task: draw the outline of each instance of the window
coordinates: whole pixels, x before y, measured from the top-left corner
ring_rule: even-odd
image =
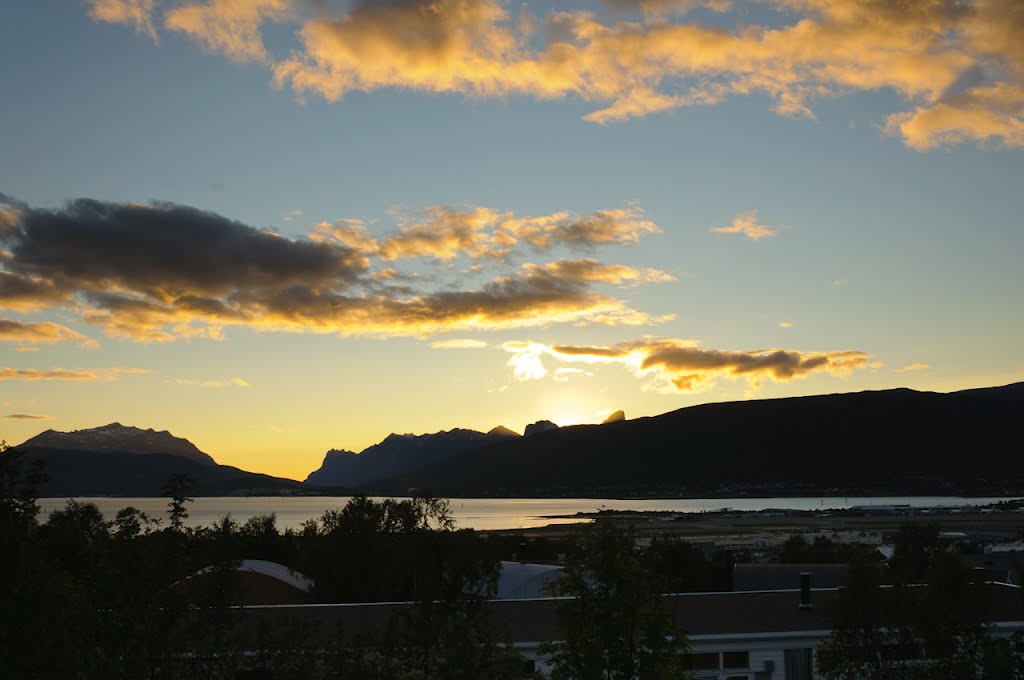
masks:
[[[723,673],[723,671],[747,670],[750,666],[749,651],[727,651],[725,652],[713,652],[693,653],[685,655],[684,663],[687,669],[693,671],[697,680],[750,680],[751,675],[742,673]]]
[[[708,653],[703,653],[687,654],[685,657],[685,665],[688,669],[697,671],[706,670],[718,670],[722,667],[720,665],[719,652],[712,652]]]
[[[722,652],[723,662],[722,667],[727,670],[746,669],[750,667],[749,656],[749,652],[745,651]]]

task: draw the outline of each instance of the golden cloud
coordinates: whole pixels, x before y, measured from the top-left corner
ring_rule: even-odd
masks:
[[[54,416],[45,415],[23,414],[17,413],[15,414],[8,414],[3,417],[7,419],[22,420],[55,420]]]
[[[241,325],[260,330],[368,335],[426,335],[456,331],[530,327],[556,323],[648,324],[670,319],[633,310],[625,302],[592,289],[602,283],[635,285],[673,280],[662,271],[610,265],[591,259],[563,259],[544,264],[527,264],[465,290],[436,282],[434,273],[425,277],[388,268],[373,271],[375,265],[398,255],[428,254],[443,263],[457,255],[498,257],[492,249],[494,236],[507,220],[491,209],[427,211],[436,218],[431,229],[423,222],[403,224],[398,234],[378,243],[361,222],[352,220],[318,224],[308,239],[293,240],[189,207],[171,204],[118,204],[78,199],[61,210],[21,209],[16,226],[3,236],[9,255],[0,261],[0,308],[68,309],[110,335],[145,342],[170,342],[180,338],[222,339],[224,328]],[[593,220],[567,216],[550,219],[557,243],[575,244],[632,238],[647,228],[628,219],[599,219],[601,228],[579,227]],[[60,329],[41,325],[31,332],[59,334]],[[9,333],[29,334],[29,329],[10,327]],[[639,209],[629,208],[622,216],[637,215]],[[434,265],[440,274],[451,269]]]
[[[1005,147],[1024,147],[1024,87],[1002,83],[988,88],[979,88],[912,111],[893,114],[887,118],[884,129],[888,134],[901,136],[907,145],[918,151],[925,151],[936,147],[957,144],[973,140],[980,142],[997,139]]]
[[[930,365],[923,363],[918,362],[909,364],[897,369],[898,372],[911,372],[925,370],[929,369]]]
[[[509,219],[498,227],[498,237],[501,243],[512,246],[522,240],[537,252],[544,251],[559,245],[587,248],[605,244],[626,245],[636,244],[645,234],[661,232],[656,224],[643,218],[643,211],[634,206],[626,208],[611,210],[600,210],[586,216],[576,217],[564,212],[535,218]]]
[[[1019,90],[1023,68],[1024,18],[1015,0],[981,0],[971,5],[919,0],[895,4],[882,1],[782,0],[767,3],[794,14],[793,22],[780,26],[744,25],[732,31],[685,21],[691,2],[631,2],[646,16],[674,13],[676,17],[641,23],[619,20],[606,21],[586,11],[555,13],[541,22],[510,17],[495,0],[442,0],[438,2],[363,2],[336,18],[309,20],[301,29],[302,49],[275,65],[275,81],[301,92],[314,91],[333,101],[356,89],[405,88],[493,97],[522,92],[546,99],[571,95],[607,104],[586,118],[602,124],[682,106],[717,103],[727,96],[762,92],[772,97],[780,114],[814,117],[809,105],[817,98],[887,88],[920,106],[912,122],[897,113],[888,126],[915,149],[993,136],[1014,147],[1022,144],[1017,134],[1023,116],[1019,103],[1007,107],[985,95],[986,89]],[[968,87],[974,107],[957,106],[946,101],[967,76],[985,73]],[[549,39],[539,46],[530,41],[534,32],[520,28],[542,23]]]
[[[19,206],[4,202],[4,196],[0,193],[0,235],[5,232],[12,231],[16,228],[19,220],[21,211]]]
[[[639,377],[651,379],[647,386],[653,389],[687,392],[701,391],[711,386],[719,377],[742,378],[755,385],[766,379],[776,382],[783,382],[821,372],[842,376],[868,366],[869,354],[852,350],[824,352],[806,352],[782,349],[769,349],[746,351],[706,349],[694,341],[677,339],[646,339],[607,347],[560,345],[550,345],[532,342],[507,342],[502,347],[513,355],[507,363],[513,370],[515,379],[523,381],[541,379],[549,373],[542,360],[547,357],[563,363],[618,364],[627,368]]]
[[[52,322],[26,323],[0,318],[0,341],[31,345],[40,344],[51,345],[61,342],[71,342],[89,349],[99,347],[97,342],[69,328]]]
[[[498,260],[507,258],[518,245],[537,253],[544,253],[560,247],[572,249],[591,249],[599,246],[636,244],[645,234],[661,232],[656,224],[644,218],[642,210],[635,206],[620,209],[600,210],[580,217],[563,210],[549,215],[519,217],[510,211],[500,211],[483,207],[454,208],[445,206],[430,206],[418,214],[403,214],[397,232],[380,242],[369,232],[365,221],[353,219],[341,219],[317,224],[308,238],[319,243],[337,243],[370,257],[379,257],[388,261],[419,257],[429,257],[448,262],[460,256]]]
[[[729,226],[721,227],[712,227],[711,231],[717,233],[736,233],[741,234],[752,240],[756,240],[777,235],[776,231],[757,222],[757,210],[752,210],[739,214],[734,218]]]
[[[164,19],[165,25],[169,30],[183,32],[209,50],[222,53],[238,62],[257,61],[267,62],[269,58],[262,41],[261,28],[264,22],[279,22],[289,17],[292,0],[209,0],[206,4],[192,3],[177,6],[167,11]]]
[[[145,369],[120,367],[114,368],[84,369],[65,369],[61,368],[47,369],[20,369],[5,367],[0,367],[0,381],[7,380],[42,381],[74,381],[78,382],[107,381],[117,380],[121,375],[140,374],[150,374],[153,372]]]
[[[446,339],[432,342],[430,346],[437,349],[480,349],[488,347],[488,342],[475,339]]]
[[[412,257],[428,256],[447,261],[461,254],[477,258],[492,253],[491,238],[484,230],[495,223],[500,215],[495,211],[484,207],[463,211],[437,206],[427,208],[427,219],[404,225],[400,234],[385,240],[380,249],[380,254],[386,261]]]
[[[89,7],[89,16],[95,20],[104,22],[125,24],[131,26],[139,33],[149,36],[155,42],[159,41],[152,17],[156,0],[87,0]]]
[[[210,379],[204,380],[196,380],[180,378],[173,380],[174,384],[185,386],[196,386],[215,389],[230,387],[249,388],[250,384],[242,378],[236,377],[226,380],[214,380]]]
[[[207,48],[240,61],[259,60],[271,65],[275,85],[336,101],[350,92],[394,88],[490,97],[524,94],[547,100],[573,96],[600,106],[585,117],[602,125],[684,106],[715,104],[730,96],[766,94],[781,115],[812,117],[815,99],[888,88],[911,107],[889,115],[884,128],[917,150],[970,141],[989,141],[1011,147],[1023,146],[1024,10],[1018,0],[977,0],[973,2],[857,0],[766,0],[772,19],[760,25],[725,0],[604,0],[615,10],[609,15],[583,9],[533,16],[525,9],[513,15],[497,0],[356,0],[343,10],[319,3],[304,5],[287,0],[211,0],[175,6],[164,14],[165,27],[186,34]],[[155,38],[153,0],[90,0],[90,14],[97,20],[124,23]],[[298,25],[298,47],[281,59],[267,54],[262,35],[266,23],[286,22]],[[726,13],[735,9],[734,29],[702,24],[689,14],[697,6]]]
[[[605,264],[593,259],[561,259],[542,266],[528,264],[523,267],[528,271],[544,271],[563,279],[584,282],[619,284],[630,282],[635,283],[661,283],[675,281],[675,277],[665,272],[653,268],[637,269],[623,265]]]

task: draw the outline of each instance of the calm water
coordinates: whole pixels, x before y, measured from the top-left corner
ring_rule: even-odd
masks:
[[[459,527],[481,530],[522,529],[583,521],[577,518],[548,518],[553,515],[573,515],[579,512],[593,512],[601,509],[682,512],[714,511],[725,508],[753,511],[771,508],[806,510],[847,508],[859,505],[909,505],[914,507],[981,505],[1009,500],[1005,498],[966,498],[946,496],[922,497],[851,497],[673,499],[633,500],[572,498],[568,499],[452,499],[451,509]],[[350,497],[200,497],[189,505],[190,516],[185,524],[192,526],[208,526],[228,514],[241,523],[255,515],[276,514],[279,528],[298,528],[303,522],[320,516],[325,510],[342,508]],[[83,498],[78,500],[95,503],[109,520],[121,509],[130,505],[154,517],[165,518],[168,498]],[[48,498],[39,500],[44,515],[63,506],[67,498]]]

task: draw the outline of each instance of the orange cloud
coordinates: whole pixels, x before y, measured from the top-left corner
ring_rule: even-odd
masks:
[[[87,348],[95,348],[99,345],[93,340],[69,328],[52,322],[30,323],[23,323],[13,320],[0,318],[0,341],[31,345],[40,344],[51,345],[61,342],[71,342]]]
[[[896,370],[899,372],[911,372],[925,370],[929,369],[930,365],[923,363],[917,362],[902,367]]]
[[[111,23],[126,24],[133,27],[137,32],[149,36],[154,42],[158,42],[158,36],[152,20],[156,0],[87,0],[89,6],[89,16],[95,20]]]
[[[270,60],[262,41],[261,28],[264,22],[280,22],[289,16],[292,0],[209,0],[205,4],[191,3],[177,6],[167,11],[164,19],[165,25],[169,30],[183,32],[209,50],[222,53],[238,62],[256,61],[265,62]]]
[[[110,381],[118,379],[121,375],[130,374],[149,374],[153,371],[136,368],[67,369],[60,368],[48,369],[18,369],[6,367],[0,367],[0,381],[7,380],[42,381],[46,380],[87,382],[96,381]]]
[[[495,235],[507,219],[491,209],[427,211],[437,223],[412,222],[379,245],[360,221],[340,221],[318,224],[310,238],[293,240],[186,206],[161,203],[151,205],[107,203],[85,199],[71,202],[62,210],[21,209],[16,227],[3,237],[10,254],[0,262],[0,308],[64,308],[75,312],[87,323],[103,327],[107,334],[143,342],[170,342],[180,338],[222,339],[225,327],[241,325],[259,330],[364,335],[426,335],[456,331],[533,327],[552,323],[649,324],[669,319],[631,309],[624,301],[592,289],[597,283],[634,284],[673,280],[662,271],[604,264],[594,259],[562,260],[544,264],[528,264],[464,290],[437,282],[435,274],[406,273],[390,268],[373,271],[376,260],[427,254],[442,262],[460,255],[501,259],[493,248]],[[588,220],[565,216],[551,219],[557,244],[602,243],[609,239],[631,239],[647,227],[628,224],[630,219],[600,217],[597,229]],[[441,275],[451,269],[430,262]]]
[[[795,350],[773,349],[742,351],[706,349],[694,341],[675,339],[652,339],[622,343],[609,347],[553,345],[531,342],[508,342],[502,347],[513,355],[508,362],[517,380],[532,380],[544,378],[549,373],[542,360],[546,357],[562,362],[596,364],[618,364],[630,369],[637,377],[650,378],[649,389],[694,392],[708,389],[719,377],[742,378],[755,385],[766,379],[782,382],[820,372],[844,376],[857,369],[868,367],[869,354],[858,351],[804,352]]]
[[[547,252],[555,248],[588,249],[608,245],[631,245],[637,243],[644,235],[660,231],[656,224],[644,218],[642,210],[634,206],[622,209],[600,210],[580,217],[563,210],[549,215],[519,217],[510,211],[500,211],[483,207],[455,208],[444,206],[430,206],[420,213],[403,216],[397,233],[380,242],[370,234],[364,221],[348,219],[317,224],[309,238],[318,242],[337,242],[369,256],[376,256],[389,261],[418,257],[430,257],[447,262],[463,255],[476,259],[483,258],[495,260],[507,258],[518,245],[538,253]]]
[[[1003,83],[987,88],[978,88],[946,99],[931,105],[919,107],[912,111],[893,114],[887,118],[884,129],[887,134],[901,136],[907,145],[919,151],[971,141],[985,142],[991,140],[1006,147],[1024,147],[1024,87]]]
[[[441,260],[450,260],[461,254],[479,258],[492,252],[490,235],[484,231],[500,217],[496,211],[485,208],[475,208],[463,211],[437,206],[427,208],[427,219],[404,225],[399,234],[386,240],[380,248],[380,255],[386,260],[423,256],[429,256]]]
[[[174,380],[174,384],[185,386],[197,386],[205,388],[210,388],[217,389],[227,387],[249,388],[250,384],[242,378],[236,377],[228,380],[196,380],[180,378]]]
[[[716,103],[728,96],[762,92],[770,95],[779,114],[814,117],[809,105],[817,98],[886,87],[927,110],[935,106],[955,135],[904,139],[915,148],[997,135],[1008,145],[1021,145],[1014,132],[1021,121],[1021,108],[1000,109],[995,102],[978,101],[978,108],[997,120],[985,122],[979,114],[943,102],[950,90],[974,69],[989,73],[987,86],[1020,86],[1023,22],[1014,0],[986,0],[971,7],[923,0],[896,4],[876,1],[778,0],[772,4],[795,15],[793,22],[779,27],[747,25],[732,31],[684,21],[691,2],[633,2],[646,17],[671,13],[679,16],[643,23],[618,20],[606,22],[589,12],[557,12],[544,21],[549,37],[539,48],[495,0],[444,0],[430,4],[407,2],[363,2],[336,18],[310,20],[301,29],[302,49],[275,65],[275,81],[301,92],[314,91],[333,101],[349,91],[396,87],[487,96],[523,93],[545,98],[573,95],[607,105],[587,116],[588,121],[608,123],[681,106]],[[923,124],[905,133],[928,134]]]
[[[653,268],[637,269],[623,265],[604,264],[594,259],[563,259],[541,266],[529,264],[523,266],[528,271],[537,271],[542,270],[563,279],[585,282],[591,282],[617,284],[628,282],[637,283],[659,283],[675,281],[675,277],[665,272]]]
[[[712,227],[711,231],[717,233],[736,233],[741,234],[752,240],[756,240],[777,235],[776,231],[757,222],[757,210],[752,210],[740,214],[735,217],[729,226],[725,227]]]
[[[1018,0],[977,0],[973,2],[856,0],[765,0],[773,20],[753,24],[740,5],[723,0],[604,0],[614,11],[609,14],[579,9],[534,16],[525,8],[513,14],[498,0],[356,0],[343,9],[291,0],[195,0],[167,9],[163,27],[187,35],[208,49],[238,60],[268,63],[275,85],[337,101],[350,92],[397,88],[492,98],[520,94],[547,100],[574,97],[598,106],[585,119],[605,124],[685,106],[712,105],[732,96],[766,94],[781,115],[812,117],[815,100],[857,92],[890,89],[909,107],[888,116],[884,128],[916,150],[974,141],[1022,147],[1024,60],[1024,10]],[[124,23],[155,39],[154,0],[90,0],[90,16],[99,21]],[[296,25],[299,44],[286,56],[269,55],[262,34],[270,22]],[[704,24],[689,15],[697,6],[735,14],[732,29]]]

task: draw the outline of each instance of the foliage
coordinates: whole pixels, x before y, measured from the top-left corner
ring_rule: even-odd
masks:
[[[670,537],[658,537],[653,540],[646,554],[647,561],[663,591],[675,593],[728,591],[732,588],[733,555],[727,551],[720,549],[715,550],[708,558],[704,552],[689,541]]]
[[[0,597],[5,611],[0,620],[0,678],[93,678],[364,678],[433,680],[523,677],[521,659],[490,637],[485,599],[495,589],[498,558],[476,532],[455,530],[446,500],[430,498],[376,501],[361,497],[296,531],[278,531],[275,515],[254,517],[240,524],[228,515],[209,527],[184,528],[192,480],[175,477],[167,483],[169,523],[165,525],[134,508],[124,508],[109,522],[94,504],[70,501],[40,524],[30,476],[19,464],[19,457],[0,455],[0,510],[5,550],[0,566]],[[243,645],[237,635],[240,612],[231,606],[235,595],[234,567],[243,559],[271,559],[300,569],[316,579],[323,601],[407,600],[416,603],[376,639],[341,647],[340,637],[299,627],[255,643],[255,648]],[[184,590],[176,585],[212,565],[207,588]]]
[[[804,537],[798,534],[794,534],[784,543],[782,551],[778,558],[779,562],[785,564],[848,564],[860,561],[877,561],[881,557],[873,546],[857,543],[842,544],[834,542],[823,536],[816,536],[812,542],[808,543]]]
[[[901,532],[891,572],[887,574],[877,565],[861,563],[852,565],[847,585],[840,590],[828,613],[833,633],[817,650],[818,673],[832,680],[919,680],[1018,679],[1024,677],[1011,642],[996,640],[986,624],[988,605],[984,583],[955,553],[943,550],[931,528],[917,526]],[[907,581],[920,574],[919,585]]]
[[[189,515],[185,504],[194,500],[190,497],[193,487],[199,482],[196,478],[186,474],[176,474],[171,477],[161,490],[162,495],[172,498],[167,513],[169,517],[171,529],[178,532],[182,531],[184,521]]]
[[[621,680],[673,678],[685,677],[681,662],[687,647],[686,635],[675,625],[674,613],[649,560],[635,551],[633,531],[621,531],[611,517],[602,517],[579,531],[576,538],[580,553],[567,565],[564,576],[551,585],[551,595],[570,598],[559,603],[555,614],[565,641],[546,644],[541,651],[550,655],[554,678],[582,680]]]

